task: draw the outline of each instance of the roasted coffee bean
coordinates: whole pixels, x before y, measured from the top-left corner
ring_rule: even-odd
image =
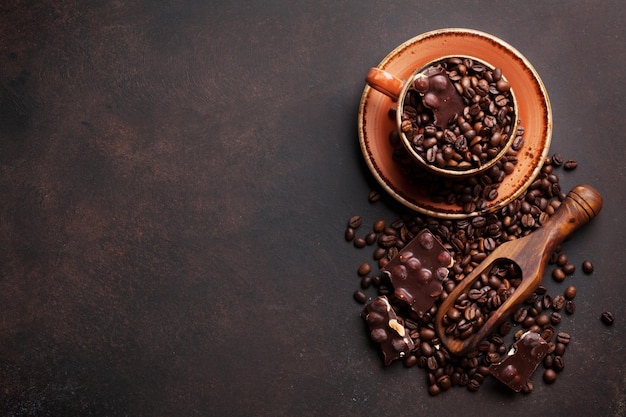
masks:
[[[422,342],[420,345],[420,351],[423,356],[432,356],[432,355],[434,352],[433,347],[427,342]]]
[[[566,345],[570,342],[571,338],[570,334],[565,332],[559,332],[557,335],[557,340],[558,342],[563,344]]]
[[[520,308],[516,310],[513,315],[513,320],[518,323],[519,323],[523,322],[527,315],[527,310],[524,308]]]
[[[577,291],[576,287],[572,285],[570,286],[568,286],[564,292],[564,296],[566,299],[571,301],[572,300],[575,298]]]
[[[417,366],[420,368],[426,368],[427,358],[426,356],[420,355],[418,358]]]
[[[353,296],[355,300],[359,303],[364,304],[367,300],[367,296],[364,291],[360,290],[358,290],[354,292]]]
[[[376,260],[378,260],[386,256],[387,250],[383,248],[379,247],[378,247],[374,250],[373,254],[373,258]]]
[[[554,360],[552,365],[552,369],[553,369],[557,372],[561,372],[565,367],[564,360],[562,356],[557,355],[557,356],[554,357]]]
[[[427,328],[421,328],[419,332],[420,339],[424,341],[429,341],[436,337],[436,333],[433,329]]]
[[[510,90],[510,85],[506,80],[501,78],[496,82],[496,86],[497,90],[501,92],[505,92]]]
[[[345,240],[349,242],[353,240],[355,237],[355,229],[351,228],[352,227],[347,227],[344,234]]]
[[[371,275],[367,275],[361,278],[361,288],[365,290],[372,286],[374,282],[374,277],[370,276]]]
[[[542,327],[550,323],[550,316],[547,314],[541,314],[535,318],[535,323],[540,326]]]
[[[368,200],[370,203],[374,203],[380,200],[381,196],[380,193],[374,190],[369,193]]]
[[[373,279],[371,276],[363,276],[361,280],[361,288],[364,289],[368,289],[371,285],[372,287]]]
[[[362,217],[357,215],[353,216],[348,220],[348,227],[355,229],[359,228],[361,226],[362,222]]]
[[[609,325],[613,325],[614,321],[614,314],[609,311],[604,311],[601,315],[601,320],[604,324]]]
[[[435,396],[440,394],[441,393],[441,389],[437,384],[433,384],[428,386],[428,392],[431,396]]]
[[[559,254],[556,261],[557,265],[562,267],[568,263],[568,257],[566,254],[562,253],[560,254]]]
[[[390,227],[393,229],[399,230],[400,229],[405,225],[403,220],[399,218],[399,219],[394,220],[391,224]]]
[[[371,271],[372,270],[371,265],[367,263],[364,263],[360,265],[357,271],[359,276],[363,276],[368,275]]]
[[[378,245],[383,248],[390,248],[396,245],[397,241],[397,240],[396,236],[388,234],[381,234],[378,239]]]
[[[398,234],[397,229],[391,226],[388,226],[383,229],[382,233],[385,235],[396,237],[397,237]]]
[[[559,167],[562,165],[563,165],[564,161],[563,157],[558,153],[556,153],[552,156],[551,161],[552,165]]]
[[[531,228],[535,225],[535,221],[534,218],[531,213],[526,213],[528,214],[524,214],[521,219],[522,226],[526,227],[527,228]]]
[[[566,275],[562,268],[555,268],[552,272],[552,277],[555,281],[560,282],[561,282],[565,279]]]
[[[547,342],[550,342],[554,336],[555,331],[553,326],[547,326],[546,324],[540,334],[543,339]]]
[[[489,340],[482,340],[477,347],[478,350],[482,352],[486,352],[490,351],[492,344]]]
[[[557,324],[561,322],[562,318],[561,314],[555,311],[555,312],[552,313],[550,317],[550,320],[553,324]]]
[[[529,315],[527,315],[525,319],[522,322],[523,327],[528,328],[529,328],[534,325],[535,325],[535,318]]]
[[[496,247],[496,243],[495,240],[491,237],[486,237],[488,238],[484,239],[484,250],[489,252],[493,251]]]
[[[533,306],[528,309],[528,313],[529,317],[532,317],[533,319],[539,315],[540,311],[534,306]]]
[[[429,356],[427,359],[426,366],[428,370],[435,371],[438,367],[438,363],[435,357],[433,356]]]
[[[552,303],[552,308],[557,311],[560,311],[564,306],[566,301],[564,296],[560,295],[557,295],[553,298]]]
[[[568,160],[563,164],[563,168],[566,170],[572,170],[577,168],[578,164],[578,162],[574,160]]]
[[[471,375],[472,379],[473,379],[479,383],[481,383],[484,381],[485,377],[485,376],[477,371],[477,368],[476,371],[471,373]]]
[[[376,232],[369,232],[365,237],[365,241],[367,245],[371,245],[375,243],[377,241],[378,235],[377,236]]]
[[[450,376],[448,375],[444,375],[437,379],[437,384],[441,389],[442,390],[447,390],[452,387],[452,382]]]
[[[376,287],[374,288],[378,288],[380,287],[382,283],[382,279],[381,276],[377,275],[372,277],[372,286]]]
[[[558,341],[555,345],[555,347],[554,351],[555,355],[563,356],[565,353],[566,348],[566,344],[559,342]]]
[[[474,392],[479,390],[480,388],[480,383],[477,379],[473,378],[468,382],[467,387],[467,389],[470,391]]]
[[[543,362],[543,364],[544,368],[549,369],[553,367],[554,361],[554,356],[553,354],[549,354],[545,356],[542,362]]]
[[[546,369],[543,374],[543,379],[547,384],[551,384],[555,382],[557,378],[557,374],[554,370],[550,368],[551,369]]]
[[[367,244],[366,240],[362,237],[356,237],[353,243],[356,248],[364,248]]]
[[[591,261],[585,260],[582,264],[582,269],[585,274],[589,274],[593,273],[594,269],[594,267]]]
[[[567,301],[565,305],[565,310],[567,314],[574,314],[576,307],[574,301],[569,300],[571,301]]]
[[[566,276],[567,275],[569,276],[574,274],[576,269],[575,265],[572,263],[566,263],[562,268],[562,269]]]
[[[418,364],[418,360],[417,356],[413,354],[409,354],[404,357],[403,362],[404,367],[409,368],[413,367]]]
[[[373,230],[378,233],[382,232],[385,229],[386,225],[385,220],[381,219],[375,221],[373,226]]]
[[[484,216],[477,216],[473,218],[472,217],[471,223],[474,228],[481,228],[485,226],[487,224]]]

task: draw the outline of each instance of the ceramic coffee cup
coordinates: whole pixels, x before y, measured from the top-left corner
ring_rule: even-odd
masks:
[[[416,69],[408,79],[404,80],[382,69],[375,67],[370,70],[366,78],[367,84],[397,103],[395,115],[396,128],[404,147],[417,165],[437,175],[460,178],[476,175],[489,169],[509,150],[516,132],[518,121],[517,104],[513,90],[502,71],[477,58],[468,56],[447,56],[438,58]]]

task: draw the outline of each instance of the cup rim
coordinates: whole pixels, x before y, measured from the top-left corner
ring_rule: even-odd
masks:
[[[471,59],[484,65],[493,71],[496,67],[483,59],[470,55],[453,54],[438,57],[417,68],[404,83],[397,101],[396,122],[397,129],[404,147],[414,160],[422,167],[435,174],[442,176],[458,178],[463,178],[473,176],[486,171],[497,163],[510,149],[517,131],[519,120],[519,110],[513,86],[509,87],[515,116],[507,139],[498,154],[479,166],[461,170],[449,169],[439,167],[429,162],[418,152],[413,147],[411,142],[400,127],[402,123],[402,110],[407,93],[411,87],[416,76],[427,68],[447,59],[454,58]],[[501,75],[506,79],[506,74]]]

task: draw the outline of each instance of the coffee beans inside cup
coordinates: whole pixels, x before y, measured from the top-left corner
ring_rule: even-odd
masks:
[[[451,118],[443,123],[435,123],[437,114],[429,100],[430,94],[423,94],[430,79],[425,77],[415,79],[408,90],[401,109],[401,129],[410,145],[410,150],[418,155],[418,159],[443,170],[460,171],[478,168],[503,156],[507,147],[514,138],[517,121],[514,96],[510,85],[499,68],[493,68],[472,58],[450,57],[434,63],[423,71],[436,69],[442,71],[453,85],[453,91],[463,104],[460,112],[453,113]],[[433,85],[440,75],[437,70],[430,80]],[[432,90],[443,89],[438,81],[435,86],[428,86]],[[457,97],[448,97],[449,102]]]

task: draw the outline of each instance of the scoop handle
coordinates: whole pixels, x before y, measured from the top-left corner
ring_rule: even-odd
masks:
[[[404,81],[390,73],[377,67],[373,67],[369,71],[366,77],[366,83],[371,87],[391,98],[394,102],[398,100],[404,86]]]
[[[531,238],[527,245],[529,251],[536,251],[535,253],[551,254],[556,247],[567,237],[580,227],[588,222],[598,214],[601,210],[603,203],[602,197],[596,189],[589,185],[578,185],[571,190],[559,208],[549,219],[538,232],[536,238]]]

